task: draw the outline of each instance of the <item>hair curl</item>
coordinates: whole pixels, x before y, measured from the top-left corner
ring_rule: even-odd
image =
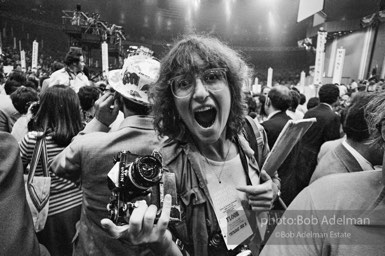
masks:
[[[382,124],[385,119],[385,92],[381,93],[376,95],[370,100],[365,109],[365,118],[369,129],[371,144],[374,145],[384,147],[385,141],[382,135]]]
[[[154,125],[160,136],[167,136],[172,139],[177,139],[184,135],[188,135],[188,129],[181,120],[180,116],[176,109],[174,98],[168,83],[171,78],[182,73],[198,72],[201,66],[193,60],[198,56],[205,64],[205,68],[216,68],[218,67],[227,69],[227,79],[231,95],[231,105],[230,112],[227,124],[227,138],[232,138],[241,131],[244,123],[244,118],[247,108],[244,98],[244,94],[242,90],[243,85],[249,81],[250,69],[240,55],[240,54],[230,48],[218,39],[204,35],[194,35],[186,35],[182,40],[178,41],[164,57],[161,61],[160,77],[150,92],[150,98],[153,104],[152,110],[155,118]]]

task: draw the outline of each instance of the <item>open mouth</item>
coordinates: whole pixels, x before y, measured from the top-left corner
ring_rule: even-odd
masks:
[[[195,111],[194,116],[195,120],[199,123],[198,124],[204,128],[207,128],[213,125],[214,124],[217,112],[217,111],[215,108],[211,107],[205,107]]]

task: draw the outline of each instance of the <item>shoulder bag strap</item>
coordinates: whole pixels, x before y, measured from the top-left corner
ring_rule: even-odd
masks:
[[[39,160],[41,158],[41,162],[44,176],[49,177],[48,164],[48,160],[45,136],[46,135],[42,132],[38,132],[36,138],[36,142],[34,150],[30,164],[30,167],[28,175],[28,183],[32,183],[36,170]]]

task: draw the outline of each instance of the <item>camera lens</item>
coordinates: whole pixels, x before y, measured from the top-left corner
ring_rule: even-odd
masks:
[[[140,188],[147,189],[157,184],[161,180],[162,176],[162,165],[159,160],[152,156],[145,156],[143,157],[137,158],[132,167],[131,174],[132,181],[136,186]]]

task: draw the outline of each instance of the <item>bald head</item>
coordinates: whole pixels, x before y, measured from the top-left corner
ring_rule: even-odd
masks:
[[[268,94],[268,98],[270,99],[271,104],[274,109],[282,111],[285,111],[290,107],[291,101],[290,89],[285,86],[279,85],[275,85]]]

